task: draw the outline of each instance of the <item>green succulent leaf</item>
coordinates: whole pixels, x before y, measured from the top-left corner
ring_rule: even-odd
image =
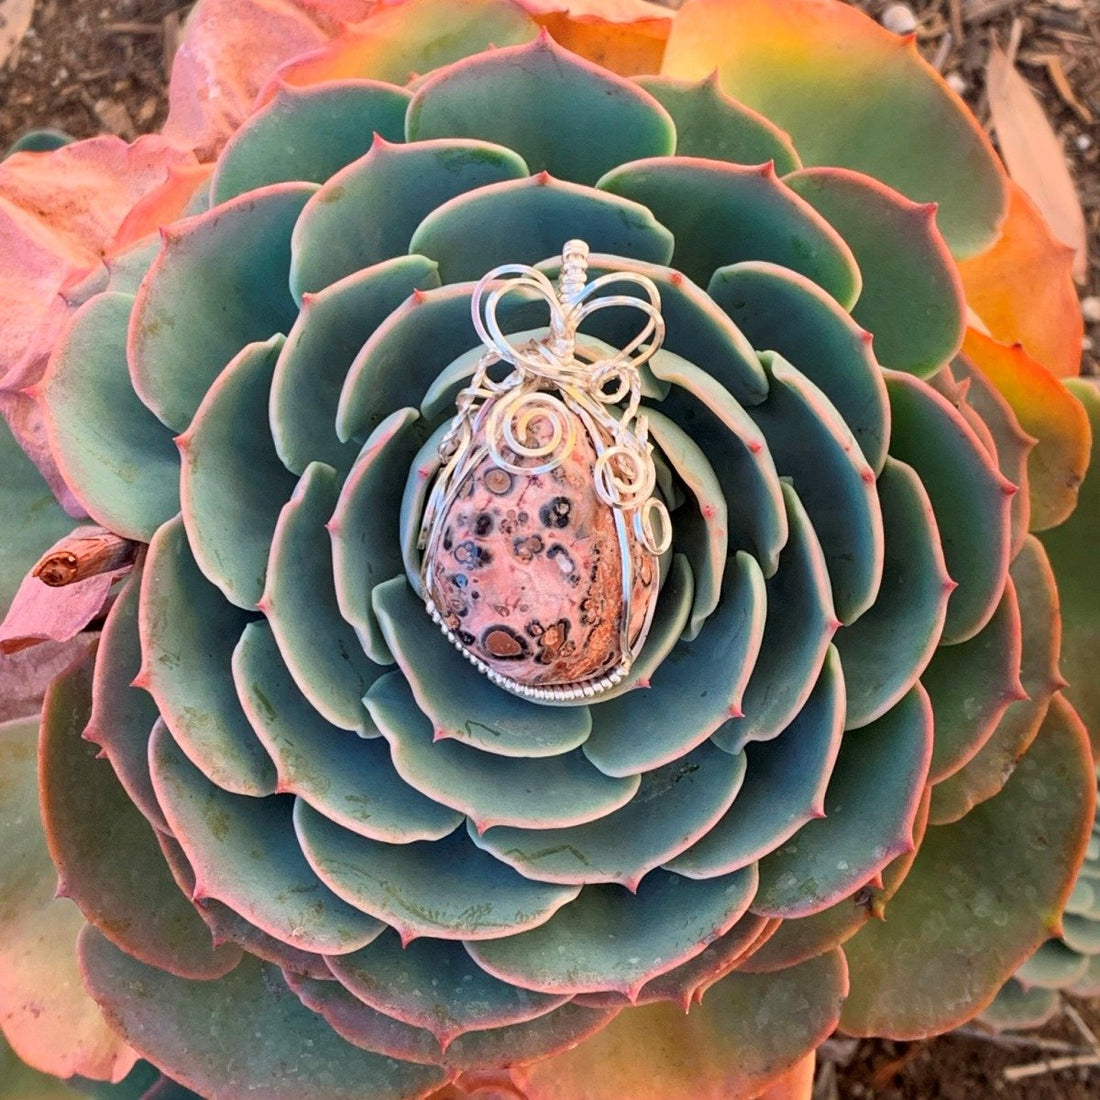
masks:
[[[920,679],[931,698],[936,721],[936,733],[930,779],[938,784],[970,761],[992,735],[1007,708],[1025,694],[1019,678],[1022,644],[1020,609],[1015,587],[1010,576],[995,614],[978,634],[966,642],[937,649]]]
[[[670,356],[650,362],[656,376],[673,386],[660,410],[688,434],[710,455],[721,454],[724,460],[714,468],[726,499],[730,528],[729,547],[750,551],[767,578],[775,573],[781,551],[788,540],[787,515],[773,458],[756,423],[721,384],[700,368],[679,357]]]
[[[633,895],[617,885],[598,884],[586,887],[575,899],[535,929],[507,937],[470,943],[468,950],[476,962],[493,975],[517,985],[547,993],[617,991],[633,997],[648,980],[697,955],[713,938],[730,930],[748,908],[757,885],[756,867],[749,867],[732,874],[698,882],[659,870],[647,875]],[[615,928],[613,938],[598,930]]]
[[[358,949],[380,933],[384,925],[335,897],[317,878],[296,843],[289,799],[253,798],[228,793],[210,782],[186,757],[165,727],[159,725],[150,741],[150,758],[153,783],[167,820],[196,876],[195,897],[217,899],[270,935],[300,950],[337,954]]]
[[[727,566],[721,602],[693,641],[680,641],[654,672],[649,687],[607,700],[594,709],[592,733],[581,750],[604,775],[626,777],[671,763],[700,745],[740,709],[741,701],[760,650],[766,607],[765,583],[758,564],[747,554],[741,552]]]
[[[886,867],[891,860],[914,847],[913,833],[932,753],[933,717],[926,693],[917,685],[893,708],[872,724],[845,733],[825,798],[823,816],[806,824],[796,835],[760,861],[761,888],[751,908],[764,916],[795,917],[815,914],[846,897]]]
[[[419,223],[439,206],[465,192],[529,176],[527,166],[517,154],[500,146],[473,140],[450,138],[407,145],[389,143],[378,137],[369,152],[328,179],[302,211],[294,230],[290,271],[290,289],[299,303],[305,293],[318,291],[355,272],[409,252],[424,252],[409,243]]]
[[[834,649],[830,650],[817,683],[802,709],[780,736],[768,741],[750,743],[745,750],[748,759],[745,780],[732,806],[716,824],[681,855],[666,864],[668,869],[695,879],[728,873],[754,862],[800,831],[810,821],[824,814],[824,796],[840,748],[844,717],[844,687],[840,662]]]
[[[295,827],[307,860],[323,882],[355,908],[371,914],[399,932],[404,942],[422,936],[462,940],[466,944],[537,927],[577,896],[579,888],[531,881],[475,846],[461,828],[435,842],[422,841],[404,844],[385,844],[345,831],[299,799],[294,812]]]
[[[131,685],[141,669],[141,648],[138,630],[138,607],[140,591],[140,571],[136,571],[124,584],[115,599],[102,630],[94,667],[91,710],[83,735],[86,740],[99,746],[111,764],[128,797],[156,830],[169,831],[151,784],[147,752],[150,733],[158,717],[157,707],[147,692]]]
[[[943,642],[960,642],[973,637],[990,619],[999,601],[1008,565],[1011,496],[1015,490],[998,471],[976,434],[947,400],[908,374],[887,370],[886,377],[893,416],[890,454],[914,468],[928,492],[937,522],[949,575],[959,584],[949,599]]]
[[[428,1030],[446,1047],[461,1034],[501,1027],[539,1017],[563,1005],[569,997],[533,992],[490,976],[475,963],[460,942],[430,937],[418,938],[403,945],[397,933],[390,930],[359,951],[329,959],[331,973],[358,1000],[409,1025]]]
[[[210,187],[211,201],[217,206],[244,193],[274,183],[301,180],[320,184],[369,150],[376,134],[391,142],[403,141],[405,113],[412,95],[403,88],[373,80],[345,80],[312,87],[279,86],[271,100],[235,132],[219,155]]]
[[[1096,655],[1100,648],[1100,593],[1092,580],[1093,552],[1098,543],[1097,526],[1100,521],[1100,464],[1095,456],[1100,454],[1100,394],[1095,384],[1083,379],[1066,382],[1067,387],[1082,403],[1089,417],[1093,440],[1093,462],[1080,489],[1077,509],[1066,522],[1040,536],[1056,578],[1061,597],[1063,639],[1062,668],[1070,683],[1065,695],[1080,712],[1089,730],[1100,730],[1100,687],[1096,675]]]
[[[682,157],[698,157],[745,165],[773,162],[777,173],[784,175],[802,166],[798,155],[789,137],[767,118],[733,99],[721,89],[716,73],[695,82],[650,76],[637,77],[635,82],[652,95],[668,111],[675,125],[675,155]],[[631,159],[624,157],[618,163]]]
[[[404,487],[394,471],[415,469],[415,458],[424,441],[424,425],[415,409],[405,408],[393,412],[369,436],[343,485],[328,528],[332,539],[332,557],[336,596],[343,619],[352,625],[365,653],[378,664],[393,664],[393,659],[371,601],[373,588],[392,577],[403,567],[399,530]]]
[[[470,835],[474,843],[531,880],[571,883],[616,882],[635,892],[644,875],[669,861],[713,828],[737,797],[745,775],[745,755],[731,756],[705,742],[670,764],[643,773],[638,793],[624,807],[590,823],[561,829],[530,830],[502,827],[491,828],[480,835],[471,828]]]
[[[341,616],[333,574],[329,536],[326,526],[335,509],[339,493],[336,471],[320,462],[309,465],[278,517],[272,542],[262,605],[283,658],[300,691],[326,720],[342,728],[362,733],[371,732],[361,698],[383,670],[363,652],[353,627]]]
[[[138,621],[142,645],[142,666],[136,682],[151,694],[171,732],[207,777],[227,790],[259,797],[275,792],[275,771],[241,708],[230,674],[230,659],[234,645],[251,617],[226,601],[201,573],[189,548],[182,520],[178,517],[161,527],[153,537],[142,575]]]
[[[189,427],[177,440],[183,461],[180,476],[180,497],[187,538],[199,568],[230,602],[247,611],[256,609],[264,592],[269,555],[281,505],[295,485],[294,477],[279,460],[265,419],[254,412],[267,406],[276,361],[285,339],[278,334],[265,342],[246,345],[216,378],[203,399]]]
[[[241,951],[233,946],[213,948],[210,933],[190,901],[179,891],[164,862],[152,828],[122,788],[108,762],[97,758],[97,748],[82,737],[91,709],[93,662],[88,658],[53,683],[44,709],[40,751],[41,807],[51,854],[58,869],[61,893],[75,901],[88,919],[126,953],[179,976],[202,980],[220,977],[240,962]],[[90,822],[100,822],[101,828],[89,829]]]
[[[876,485],[885,531],[885,556],[882,581],[876,601],[859,619],[838,630],[834,640],[841,657],[844,671],[847,704],[846,727],[855,729],[884,715],[913,685],[934,656],[954,584],[948,577],[932,505],[914,469],[889,457]],[[939,741],[940,713],[936,710],[936,737]]]
[[[1024,548],[1012,564],[1010,575],[1019,603],[1022,632],[1022,652],[1019,669],[1023,698],[1017,693],[990,736],[964,765],[934,787],[931,820],[936,824],[958,820],[976,804],[994,795],[999,791],[1038,731],[1053,695],[1063,685],[1058,667],[1060,648],[1058,593],[1054,577],[1042,546],[1034,536],[1029,536]]]
[[[415,291],[438,287],[437,264],[421,256],[400,256],[349,275],[318,292],[304,297],[301,310],[280,353],[272,383],[270,411],[271,431],[279,457],[291,472],[301,474],[312,460],[322,461],[345,473],[355,456],[355,450],[338,440],[332,430],[343,382],[360,349],[383,320]]]
[[[860,171],[891,186],[915,201],[939,201],[941,230],[958,257],[976,254],[992,242],[1003,218],[1007,201],[1004,172],[987,138],[956,95],[920,55],[913,37],[892,35],[858,11],[824,5],[775,4],[770,0],[748,0],[733,7],[714,0],[690,5],[675,19],[661,70],[669,76],[696,80],[717,69],[720,84],[731,96],[759,111],[790,134],[806,166],[835,165]]]
[[[406,781],[434,799],[465,813],[479,830],[505,824],[527,828],[546,828],[585,823],[624,805],[636,794],[640,778],[635,774],[619,778],[607,776],[593,766],[579,750],[542,757],[500,755],[466,743],[455,737],[436,738],[432,722],[418,707],[411,688],[402,674],[391,672],[378,680],[365,700],[373,720],[391,745],[395,769]],[[540,708],[552,715],[576,715],[587,725],[587,708]],[[483,678],[478,689],[484,699],[490,691],[500,696],[506,706],[514,699]],[[444,640],[443,644],[462,660]]]
[[[855,621],[874,603],[880,588],[885,550],[882,515],[873,469],[867,464],[853,434],[824,393],[796,369],[772,351],[760,355],[770,381],[769,398],[751,410],[751,416],[763,432],[780,476],[789,478],[820,541],[832,589],[832,601],[839,619],[846,624]]]
[[[448,283],[478,279],[489,270],[504,263],[536,264],[560,253],[567,239],[583,238],[595,252],[619,255],[651,264],[667,265],[673,252],[673,236],[645,205],[617,195],[553,178],[544,171],[535,176],[487,186],[465,193],[433,209],[416,228],[407,247],[438,259],[442,279]]]
[[[936,206],[915,204],[870,177],[843,169],[818,168],[801,170],[783,181],[836,228],[852,250],[862,276],[862,289],[851,311],[855,321],[874,334],[875,355],[882,365],[926,377],[958,352],[965,331],[965,308],[960,275],[935,222]]]
[[[1014,978],[1010,978],[998,993],[993,1002],[984,1009],[980,1016],[981,1021],[998,1030],[1022,1030],[1040,1027],[1054,1016],[1060,1004],[1058,991],[1036,987],[1026,988]]]
[[[859,296],[860,272],[846,243],[812,207],[782,184],[770,163],[756,168],[679,157],[644,159],[614,169],[598,182],[601,189],[645,205],[673,233],[676,243],[671,262],[699,285],[706,285],[718,268],[750,259],[783,265],[805,275],[848,308]]]
[[[813,281],[793,270],[762,261],[746,261],[717,269],[711,279],[707,294],[723,309],[755,347],[777,352],[822,390],[842,416],[877,476],[885,462],[890,432],[890,410],[883,376],[870,348],[870,336],[856,324],[845,310]]]
[[[562,180],[591,186],[607,171],[625,161],[672,154],[677,137],[672,120],[660,104],[636,85],[560,48],[545,34],[531,43],[479,54],[430,77],[416,91],[408,110],[405,134],[410,142],[446,137],[468,137],[496,143],[517,151],[533,172],[545,171]]]
[[[747,742],[769,740],[786,727],[805,704],[823,666],[832,637],[839,625],[833,607],[828,574],[821,546],[797,493],[785,482],[782,487],[791,536],[780,559],[779,567],[765,585],[767,611],[758,657],[741,700],[741,714],[732,713],[714,740],[724,750],[737,753]]]
[[[732,1095],[756,1093],[832,1032],[849,982],[843,955],[836,951],[778,974],[765,977],[734,972],[709,988],[698,1007],[686,1015],[680,1005],[659,1004],[621,1013],[610,1025],[574,1050],[514,1071],[520,1085],[532,1100],[617,1100],[621,1097],[661,1096],[665,1100],[725,1100]]]
[[[373,606],[384,635],[421,713],[401,724],[410,737],[409,750],[419,743],[419,727],[425,723],[436,743],[445,738],[456,743],[456,748],[470,746],[482,752],[505,757],[536,759],[570,753],[588,738],[593,722],[588,706],[545,707],[502,690],[470,665],[426,613],[402,575],[377,586],[373,591]],[[372,689],[366,701],[373,714],[376,695]],[[498,763],[490,759],[485,764],[486,772]],[[455,760],[463,759],[468,754],[456,751]],[[392,702],[394,696],[388,691],[384,696]]]
[[[1022,548],[1029,530],[1031,509],[1028,470],[1028,457],[1035,445],[1034,439],[1023,431],[1011,405],[983,373],[959,357],[944,372],[962,373],[965,393],[960,409],[974,428],[979,422],[989,434],[993,453],[1006,480],[1019,487],[1012,499],[1010,558],[1014,559]]]
[[[0,613],[5,613],[22,580],[37,562],[44,550],[74,529],[79,522],[66,514],[45,481],[14,438],[6,422],[0,417],[0,467],[4,472],[4,507],[7,514],[20,517],[20,523],[7,524],[0,546]]]
[[[272,1100],[296,1100],[304,1094],[323,1100],[358,1100],[368,1087],[376,1100],[407,1100],[443,1083],[442,1069],[395,1061],[350,1047],[324,1020],[306,1008],[288,987],[275,967],[250,958],[218,981],[192,982],[149,967],[118,950],[97,932],[89,929],[80,942],[81,964],[91,991],[128,1041],[156,1065],[199,1093],[235,1100],[260,1091]]]
[[[163,248],[139,288],[130,321],[128,350],[132,382],[139,398],[164,424],[178,432],[186,430],[210,385],[231,359],[246,345],[290,330],[297,308],[286,287],[292,230],[308,198],[316,191],[316,184],[282,183],[249,193],[163,231]]]
[[[1095,773],[1083,726],[1065,701],[1057,696],[1039,735],[999,795],[980,804],[954,824],[929,828],[910,874],[890,904],[887,920],[869,925],[845,947],[852,973],[852,988],[840,1025],[851,1034],[914,1038],[954,1027],[986,1006],[1012,971],[1053,931],[1074,879],[1096,795]],[[1058,797],[1050,797],[1051,784],[1057,782]]]
[[[394,843],[440,839],[461,823],[461,815],[431,800],[402,781],[393,769],[388,747],[374,728],[358,735],[330,724],[308,703],[289,674],[269,624],[257,621],[247,626],[233,654],[233,674],[243,708],[275,765],[279,792],[298,795],[338,825],[373,839]]]
[[[126,357],[127,329],[133,301],[132,296],[110,293],[98,295],[78,310],[55,353],[40,390],[55,451],[69,485],[100,524],[125,537],[147,542],[153,532],[179,510],[179,460],[170,431],[139,401],[131,386]]]

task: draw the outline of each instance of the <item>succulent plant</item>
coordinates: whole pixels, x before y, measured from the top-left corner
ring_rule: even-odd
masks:
[[[1084,997],[1100,997],[1100,825],[1094,823],[1086,857],[1066,906],[1060,933],[1044,942],[1018,969],[979,1017],[982,1021],[996,1028],[1017,1030],[1038,1027],[1052,1019],[1062,1003],[1061,993]]]
[[[423,1097],[444,1086],[545,1098],[754,1096],[793,1069],[832,1030],[906,1037],[942,1031],[975,1014],[1056,925],[1083,854],[1095,799],[1094,764],[1078,707],[1092,724],[1096,699],[1061,680],[1058,579],[1082,597],[1065,630],[1078,667],[1095,643],[1082,540],[1100,507],[1073,513],[1099,397],[1088,383],[1065,385],[1078,318],[1064,258],[961,104],[906,41],[833,2],[690,2],[675,18],[649,6],[561,13],[533,0],[410,0],[398,6],[201,0],[173,80],[173,117],[149,155],[171,162],[170,176],[97,230],[108,263],[64,266],[64,301],[14,287],[9,300],[40,307],[11,368],[4,509],[27,523],[3,548],[10,581],[59,539],[52,562],[77,580],[51,589],[32,573],[18,588],[0,638],[14,658],[0,818],[13,837],[1,875],[5,1032],[19,1056],[50,1073],[119,1079],[139,1056],[202,1096]],[[503,263],[560,275],[562,246],[588,243],[588,277],[646,281],[658,292],[665,340],[639,371],[659,499],[671,522],[649,637],[624,680],[562,706],[505,691],[462,658],[426,610],[419,530],[457,400],[485,353],[470,317],[478,280]],[[477,588],[492,553],[576,568],[591,491],[583,476],[531,513],[487,502],[501,491],[480,473],[487,495],[440,583]],[[255,108],[219,67],[236,34],[283,64]],[[81,143],[0,166],[0,194],[33,178],[103,156]],[[610,308],[586,319],[577,338],[600,363],[637,334],[629,312]],[[17,829],[33,817],[36,726],[23,704],[75,646],[77,660],[48,687],[37,760],[46,843]],[[493,610],[519,652],[560,650],[538,608]],[[520,299],[498,311],[510,339],[547,339],[546,303]],[[38,469],[96,526],[75,534]],[[111,146],[115,177],[130,179],[134,151]],[[96,645],[81,632],[114,594]],[[525,475],[546,498],[550,473]]]

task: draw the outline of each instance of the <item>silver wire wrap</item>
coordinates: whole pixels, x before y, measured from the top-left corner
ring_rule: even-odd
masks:
[[[501,265],[487,273],[475,286],[471,306],[474,327],[487,349],[470,382],[456,397],[456,415],[438,450],[444,464],[426,509],[420,544],[426,545],[428,528],[475,438],[486,445],[495,464],[512,473],[532,475],[550,472],[562,463],[576,445],[578,418],[597,426],[592,435],[598,454],[593,473],[595,490],[603,502],[625,514],[637,537],[652,555],[661,556],[671,544],[671,526],[664,502],[655,496],[656,474],[645,414],[639,415],[641,384],[639,369],[660,348],[665,332],[657,286],[647,277],[630,271],[610,272],[587,283],[588,245],[582,240],[567,241],[557,287],[538,269],[518,264]],[[647,320],[635,337],[613,356],[601,359],[577,342],[578,329],[585,319],[601,309],[625,306],[640,310]],[[517,293],[544,300],[550,308],[550,336],[516,346],[503,331],[496,315],[503,297]],[[626,282],[640,287],[646,298],[619,293],[597,296],[606,286]],[[503,361],[516,369],[499,384],[489,377],[488,369]],[[530,443],[541,424],[545,442]]]
[[[654,602],[636,639],[628,637],[634,573],[627,531],[654,557],[661,557],[671,545],[672,529],[666,505],[656,494],[656,472],[645,414],[641,414],[641,366],[657,352],[666,334],[658,288],[649,278],[631,271],[610,272],[587,282],[589,245],[576,239],[565,242],[557,287],[537,268],[516,264],[499,265],[478,281],[471,298],[473,326],[486,349],[468,385],[456,396],[456,413],[438,448],[442,464],[426,503],[418,544],[422,551],[421,586],[428,612],[463,655],[498,686],[535,701],[566,702],[592,698],[622,682],[649,632]],[[587,683],[538,687],[506,678],[470,652],[448,627],[430,595],[428,572],[440,531],[437,521],[447,513],[468,474],[488,455],[499,468],[525,476],[548,473],[563,463],[577,444],[579,428],[586,432],[597,454],[593,470],[593,491],[615,511],[622,561],[622,661],[609,674]],[[577,340],[583,321],[601,309],[631,307],[644,314],[644,324],[627,345],[608,358]],[[499,304],[506,296],[519,294],[526,301],[541,300],[550,307],[549,335],[518,345],[505,334],[498,319]],[[645,296],[599,293],[611,284],[637,285]],[[490,378],[489,369],[502,361],[515,368],[499,383]]]

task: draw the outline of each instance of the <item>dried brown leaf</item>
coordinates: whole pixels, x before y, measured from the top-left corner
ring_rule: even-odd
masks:
[[[987,67],[987,89],[992,121],[1009,174],[1028,194],[1039,208],[1058,238],[1075,249],[1074,274],[1079,280],[1084,278],[1087,265],[1085,220],[1060,141],[1050,124],[1039,101],[1027,83],[1009,62],[1004,52],[994,44],[991,50]]]
[[[12,53],[22,40],[30,26],[34,12],[35,0],[0,0],[0,69],[4,66]]]

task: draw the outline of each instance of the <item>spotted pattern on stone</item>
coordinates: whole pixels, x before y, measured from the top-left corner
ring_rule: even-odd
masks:
[[[598,498],[593,487],[594,445],[582,429],[573,448],[558,467],[547,473],[520,473],[503,470],[487,455],[467,476],[442,519],[442,536],[427,575],[428,591],[448,627],[468,650],[492,669],[514,681],[534,687],[566,686],[598,679],[615,670],[623,655],[621,628],[624,606],[628,607],[630,645],[638,638],[659,585],[659,564],[627,530],[635,583],[628,602],[624,600],[620,542],[613,509]]]

